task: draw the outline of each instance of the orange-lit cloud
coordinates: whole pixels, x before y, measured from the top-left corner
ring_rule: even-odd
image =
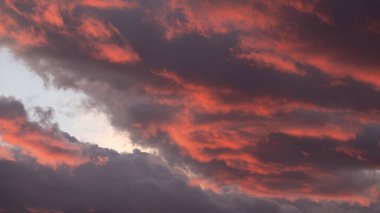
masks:
[[[6,146],[0,146],[2,159],[3,158],[10,160],[14,159],[12,152],[8,146],[14,149],[20,149],[21,154],[34,158],[40,164],[51,166],[55,168],[61,165],[76,166],[84,163],[88,161],[88,159],[82,155],[82,146],[68,141],[56,127],[43,128],[38,123],[28,122],[23,106],[18,102],[12,99],[0,98],[0,134],[1,142],[6,144]]]
[[[216,191],[229,184],[250,195],[290,199],[306,198],[316,201],[328,200],[366,205],[377,202],[379,190],[375,187],[379,180],[377,176],[361,180],[358,175],[379,170],[380,161],[377,155],[380,123],[379,62],[378,18],[369,6],[348,2],[344,9],[326,0],[212,1],[196,1],[180,0],[147,2],[131,1],[67,1],[66,5],[58,1],[43,3],[36,1],[28,11],[25,5],[8,0],[1,10],[0,38],[42,76],[51,76],[53,82],[64,88],[74,88],[88,94],[97,106],[105,110],[114,125],[122,130],[130,132],[136,142],[159,149],[167,159],[175,159],[189,167],[196,176],[191,182]],[[80,146],[68,143],[52,130],[34,127],[24,134],[18,134],[24,123],[31,125],[27,120],[4,119],[2,123],[4,138],[11,145],[29,148],[23,152],[43,164],[54,165],[60,164],[77,165],[83,162]],[[98,158],[98,166],[107,165],[108,159]]]
[[[0,29],[0,36],[4,38],[11,39],[16,43],[16,47],[22,49],[23,49],[34,46],[40,46],[44,44],[46,44],[46,38],[44,32],[45,31],[41,31],[34,27],[28,27],[24,28],[19,25],[13,18],[5,15],[0,15],[0,19],[2,22]]]
[[[120,9],[133,8],[137,6],[137,3],[134,1],[112,0],[108,1],[100,0],[81,0],[79,1],[71,1],[70,4],[72,5],[79,6],[92,7],[102,9],[106,9],[113,8]]]
[[[55,167],[61,165],[77,166],[87,161],[86,158],[81,155],[81,148],[80,146],[66,141],[58,135],[54,136],[55,133],[50,130],[44,130],[29,123],[22,118],[12,120],[0,119],[0,132],[3,142],[22,149],[23,154],[36,158],[39,163]]]
[[[0,159],[10,160],[14,160],[14,156],[12,152],[9,148],[2,146],[0,146]]]
[[[231,30],[238,29],[250,30],[254,28],[260,29],[275,25],[276,24],[276,20],[267,15],[262,11],[253,7],[250,7],[250,3],[237,4],[231,3],[233,2],[223,1],[219,5],[214,5],[209,1],[199,1],[194,4],[196,8],[193,8],[190,1],[184,0],[179,1],[173,0],[168,5],[165,12],[164,11],[157,16],[157,20],[166,28],[166,36],[168,39],[194,31],[206,36],[212,33],[226,33]],[[188,21],[184,23],[177,19],[172,20],[166,16],[172,12],[179,11],[178,10],[182,11]]]
[[[49,210],[45,209],[33,208],[30,207],[26,209],[29,211],[27,212],[32,213],[63,213],[62,211],[56,210]]]
[[[108,61],[112,63],[123,63],[136,62],[140,60],[139,56],[132,50],[128,46],[120,47],[116,45],[110,44],[101,44],[96,47],[97,52],[94,55],[95,58]]]
[[[54,1],[50,2],[51,3],[47,2],[38,1],[37,4],[35,11],[35,14],[32,16],[34,21],[41,24],[46,23],[56,27],[63,27],[64,25],[64,21],[61,14],[59,5],[55,2]]]
[[[90,7],[94,7],[103,9],[112,8],[119,8],[130,9],[135,7],[135,3],[115,0],[116,1],[69,1],[67,5],[57,1],[45,2],[37,1],[34,6],[30,11],[24,11],[19,9],[12,0],[7,0],[5,7],[0,7],[0,11],[8,9],[15,14],[12,14],[8,11],[1,16],[3,23],[0,27],[0,36],[10,40],[19,49],[26,49],[30,47],[42,46],[47,43],[46,34],[51,32],[58,33],[65,37],[74,38],[82,41],[80,45],[85,47],[90,53],[86,53],[88,56],[114,63],[126,63],[139,61],[139,56],[128,43],[126,39],[122,37],[116,28],[110,24],[89,15],[84,15],[78,18],[73,17],[72,10],[77,7],[81,6]],[[19,16],[33,22],[26,27],[22,26],[15,20],[14,16]],[[67,15],[65,18],[71,22],[77,22],[77,27],[66,27],[63,15]],[[119,42],[114,41],[118,38]],[[56,27],[56,29],[50,27],[52,26]]]
[[[338,49],[329,49],[333,44],[318,44],[303,38],[297,34],[297,27],[293,30],[292,26],[282,26],[287,24],[282,19],[287,15],[281,10],[285,7],[294,9],[297,13],[311,15],[318,19],[326,28],[330,28],[335,24],[334,19],[318,7],[321,1],[311,1],[307,2],[298,0],[268,1],[263,2],[257,1],[233,4],[223,1],[219,4],[213,5],[209,1],[199,2],[192,4],[188,1],[171,1],[166,11],[161,13],[158,17],[159,22],[165,27],[168,38],[177,37],[184,34],[195,32],[205,36],[209,36],[215,34],[224,34],[233,32],[237,30],[243,32],[240,37],[240,43],[239,47],[241,52],[237,54],[238,58],[248,59],[265,66],[273,66],[276,70],[296,74],[304,74],[303,68],[298,68],[296,64],[311,65],[316,67],[327,74],[336,77],[351,77],[361,81],[379,86],[379,77],[376,73],[380,66],[378,63],[371,65],[362,63],[358,60],[370,60],[352,56],[352,60],[346,60],[341,56],[346,53],[340,53]],[[182,21],[179,19],[172,20],[172,17],[167,17],[168,13],[178,11],[182,11],[187,21]],[[368,23],[369,29],[376,29],[374,22]],[[346,48],[348,44],[341,43],[342,49]],[[347,52],[352,53],[355,51],[347,49]],[[267,44],[265,46],[259,45],[263,43]]]
[[[93,18],[87,17],[85,17],[81,22],[81,24],[78,29],[79,33],[89,39],[108,39],[112,37],[114,33],[118,32],[117,31],[116,29],[105,25],[105,24],[100,21]]]
[[[272,100],[268,98],[263,98],[244,104],[229,104],[219,100],[217,96],[218,92],[234,93],[218,88],[212,88],[190,83],[173,73],[165,70],[161,72],[154,72],[159,76],[168,80],[175,89],[153,88],[144,87],[145,91],[155,95],[157,103],[165,105],[177,105],[184,108],[171,122],[143,124],[135,124],[136,128],[141,129],[147,139],[159,131],[165,131],[171,136],[171,142],[179,146],[184,154],[203,163],[210,163],[214,161],[222,161],[232,170],[239,170],[249,176],[240,180],[227,172],[222,175],[218,172],[212,176],[212,181],[194,178],[193,182],[217,192],[217,185],[221,186],[230,184],[239,186],[243,190],[252,195],[270,197],[283,197],[282,193],[271,186],[279,184],[295,184],[283,177],[294,173],[298,186],[294,187],[293,191],[287,191],[287,199],[300,199],[306,194],[310,194],[309,198],[316,200],[330,199],[366,205],[376,201],[376,196],[369,196],[366,190],[361,196],[352,191],[347,196],[312,193],[313,189],[306,188],[310,181],[335,181],[335,178],[319,167],[313,159],[326,155],[332,158],[341,158],[345,161],[368,162],[365,151],[344,144],[351,143],[362,131],[362,122],[369,122],[369,120],[357,120],[348,113],[345,117],[346,121],[332,121],[313,124],[305,116],[332,116],[337,112],[317,106],[282,100]],[[305,140],[305,144],[299,144],[299,150],[290,148],[284,151],[284,159],[290,154],[299,159],[299,163],[293,165],[285,162],[269,162],[263,159],[276,159],[276,156],[271,156],[270,150],[281,149],[281,140],[273,148],[265,142],[272,133],[280,133],[297,140]],[[309,150],[319,142],[307,144],[307,140],[331,141],[331,147],[322,148],[323,152]],[[207,120],[207,116],[215,114],[215,118],[226,116],[240,115],[244,117],[233,119],[227,117],[216,120]],[[280,118],[278,114],[291,114],[299,110],[305,110],[305,112],[298,115],[294,114],[287,118]],[[183,98],[177,102],[178,96],[171,100],[168,96],[176,94]],[[264,152],[268,149],[267,157],[263,158],[260,152]],[[257,175],[268,177],[262,180]],[[256,183],[255,187],[251,186],[252,181]],[[285,147],[290,145],[283,142]],[[311,176],[309,181],[306,174]],[[299,121],[304,120],[308,122]]]

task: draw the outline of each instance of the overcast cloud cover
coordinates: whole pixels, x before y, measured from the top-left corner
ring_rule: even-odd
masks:
[[[88,107],[103,110],[114,127],[131,135],[131,141],[143,147],[156,149],[159,154],[145,153],[137,150],[130,154],[122,154],[79,141],[51,121],[52,112],[36,109],[41,121],[32,123],[18,97],[0,97],[0,212],[248,212],[308,212],[312,213],[337,212],[380,212],[380,154],[380,2],[369,0],[173,0],[68,0],[61,1],[17,0],[0,0],[0,45],[7,48],[49,84],[61,89],[72,89],[87,94],[91,100]]]

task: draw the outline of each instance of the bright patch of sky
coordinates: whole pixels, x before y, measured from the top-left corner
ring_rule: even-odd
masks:
[[[0,96],[12,96],[23,102],[32,119],[33,119],[34,107],[51,108],[55,111],[53,122],[57,122],[61,130],[65,131],[79,139],[80,141],[94,143],[102,147],[110,148],[120,152],[130,152],[135,148],[131,143],[127,133],[119,132],[114,129],[110,124],[105,114],[95,109],[90,110],[82,105],[86,99],[86,95],[73,90],[68,90],[58,89],[50,86],[46,86],[41,78],[37,75],[29,70],[27,66],[20,61],[13,57],[8,49],[0,49]]]

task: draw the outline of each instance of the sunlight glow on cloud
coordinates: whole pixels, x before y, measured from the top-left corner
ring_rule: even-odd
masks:
[[[0,54],[0,95],[2,104],[0,130],[5,143],[19,148],[18,152],[2,147],[4,161],[0,161],[0,172],[6,174],[8,163],[24,166],[23,158],[29,158],[38,166],[54,168],[64,165],[75,167],[76,177],[85,178],[78,188],[94,188],[124,196],[125,192],[115,193],[114,188],[131,189],[122,185],[135,185],[134,180],[153,173],[153,177],[142,185],[144,189],[131,190],[144,198],[158,189],[166,189],[147,200],[159,203],[153,211],[146,205],[139,206],[131,212],[200,212],[238,213],[242,212],[297,213],[345,212],[366,213],[380,212],[380,119],[380,13],[380,1],[314,0],[98,0],[50,0],[4,0],[0,6],[0,46],[6,48]],[[182,192],[177,186],[168,194],[167,176],[173,184],[178,179],[186,183],[186,201],[194,201],[192,189],[201,191],[204,198],[219,200],[218,193],[233,206],[220,207],[207,203],[187,208],[188,202],[175,206],[169,204]],[[73,212],[121,212],[116,200],[100,199],[110,203],[92,206],[87,203],[98,202],[98,197],[79,200],[84,202],[83,209]],[[28,208],[34,209],[72,211],[72,206],[47,202],[45,206],[22,206],[19,212]],[[87,143],[86,141],[121,151],[132,150],[132,146],[153,148],[153,154],[136,150],[129,154],[123,154]],[[176,175],[169,175],[150,161],[136,160],[142,156],[167,166]],[[108,188],[108,180],[112,183],[119,181],[120,171],[115,169],[135,167],[121,176],[130,178]],[[245,206],[241,200],[231,199],[230,193],[242,193],[251,205]],[[100,178],[85,187],[82,183],[90,181],[92,174]],[[121,205],[121,209],[126,210],[139,201]],[[169,206],[156,201],[162,198],[168,200]],[[32,174],[46,174],[45,171],[33,171]],[[270,205],[263,204],[262,199],[269,199]],[[11,192],[30,191],[13,188]],[[254,205],[256,197],[261,200]],[[2,207],[0,194],[0,212]]]

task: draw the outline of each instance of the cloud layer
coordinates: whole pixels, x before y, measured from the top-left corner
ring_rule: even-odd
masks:
[[[378,60],[380,47],[379,32],[380,17],[377,11],[380,5],[374,1],[281,0],[195,1],[180,0],[164,1],[54,1],[17,1],[7,0],[0,6],[0,42],[48,81],[61,88],[72,88],[85,92],[93,99],[93,106],[105,111],[116,128],[130,132],[134,142],[144,146],[157,148],[170,165],[188,169],[192,174],[190,182],[217,192],[232,185],[242,192],[252,196],[289,200],[307,199],[311,202],[341,202],[371,208],[379,204],[379,147],[380,132],[379,114],[380,100],[378,71],[380,67]],[[77,151],[75,147],[63,145],[57,162],[48,161],[55,165]],[[41,133],[52,147],[59,139],[38,128],[32,130],[34,134]],[[13,134],[12,128],[19,128],[12,117],[11,122],[2,124],[5,134]],[[31,149],[29,155],[44,163],[42,158]],[[27,144],[38,150],[39,143],[28,142]],[[21,146],[17,138],[7,143]],[[72,163],[83,163],[81,157]],[[42,152],[49,154],[50,149]]]
[[[18,126],[12,126],[13,132],[9,133],[2,120],[1,132],[3,142],[0,151],[0,190],[0,212],[123,212],[127,211],[138,212],[224,212],[250,212],[255,209],[264,212],[299,212],[296,207],[268,200],[252,198],[233,192],[220,195],[189,184],[186,176],[172,169],[159,157],[136,150],[130,154],[120,154],[114,151],[77,141],[75,138],[57,129],[54,133],[42,128],[39,123],[24,123]],[[9,123],[19,121],[21,116],[25,116],[25,111],[21,103],[11,98],[2,97],[0,101],[1,117]],[[35,132],[28,132],[31,124],[41,131]],[[68,147],[77,147],[79,152],[73,152]],[[18,143],[14,143],[13,137],[17,138]],[[87,159],[87,161],[81,161],[77,159]],[[57,135],[61,136],[59,141]],[[29,139],[33,135],[33,140]],[[27,137],[23,135],[32,135]]]

